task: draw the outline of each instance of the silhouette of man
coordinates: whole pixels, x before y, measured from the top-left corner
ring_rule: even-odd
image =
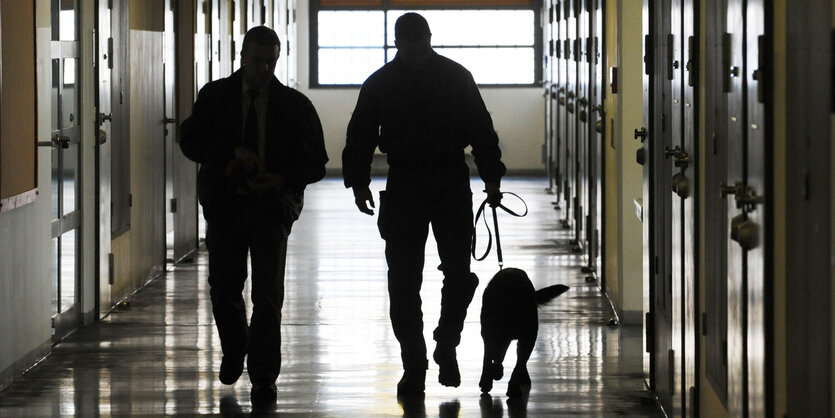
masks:
[[[281,310],[284,296],[284,274],[288,235],[303,206],[303,192],[306,186],[323,178],[327,160],[320,121],[312,104],[303,94],[281,84],[273,74],[280,51],[280,43],[275,31],[260,25],[249,30],[244,37],[241,54],[241,68],[229,77],[208,83],[200,91],[191,116],[182,123],[180,147],[188,158],[201,164],[198,180],[198,195],[207,224],[206,243],[209,255],[209,280],[212,305],[223,353],[219,379],[223,384],[234,384],[242,373],[244,360],[247,355],[248,373],[253,385],[251,395],[253,403],[274,402],[277,395],[276,382],[281,366],[280,339]],[[242,293],[247,275],[247,252],[251,258],[253,312],[248,326]]]
[[[394,333],[400,344],[404,374],[397,386],[398,395],[423,394],[425,387],[425,376],[428,364],[420,297],[425,246],[430,223],[438,246],[443,277],[440,321],[432,336],[437,344],[432,357],[439,366],[439,383],[456,388],[460,383],[456,352],[467,310],[479,280],[470,270],[470,249],[473,218],[469,172],[463,151],[469,144],[491,205],[501,200],[500,181],[505,171],[492,122],[471,74],[462,66],[434,52],[431,46],[431,33],[427,22],[420,14],[408,13],[397,19],[395,26],[395,45],[398,51],[394,59],[370,76],[363,85],[347,131],[346,145],[342,155],[345,186],[352,188],[360,212],[373,215],[374,200],[369,189],[371,164],[375,147],[386,153],[389,167],[386,190],[380,193],[379,231],[386,244],[390,316]]]

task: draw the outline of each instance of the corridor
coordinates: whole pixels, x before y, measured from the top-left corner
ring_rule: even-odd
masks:
[[[505,362],[505,378],[496,384],[489,397],[482,397],[478,388],[482,351],[479,321],[481,291],[497,268],[494,250],[484,262],[473,262],[473,270],[482,279],[470,309],[458,353],[462,376],[461,388],[444,388],[437,383],[437,365],[430,361],[425,400],[398,401],[394,390],[401,373],[399,351],[389,324],[383,243],[376,230],[376,219],[357,212],[350,192],[334,177],[308,187],[306,206],[291,235],[288,252],[282,337],[283,366],[278,382],[278,402],[273,412],[280,415],[355,417],[390,416],[655,416],[661,414],[643,382],[641,326],[608,326],[613,312],[595,282],[586,283],[581,255],[574,254],[568,242],[572,233],[559,225],[560,212],[552,208],[553,195],[546,194],[547,178],[508,178],[501,187],[524,198],[531,212],[522,219],[499,213],[505,265],[525,269],[537,288],[562,282],[572,289],[540,310],[540,335],[528,365],[534,385],[528,398],[518,403],[508,403],[504,393],[514,359],[513,344]],[[245,375],[233,386],[224,386],[217,379],[221,354],[208,296],[206,251],[203,247],[191,261],[170,267],[165,275],[149,283],[103,320],[76,331],[46,358],[0,393],[0,416],[199,415],[235,416],[250,413],[249,382]],[[434,243],[430,236],[422,295],[426,338],[428,343],[439,314],[441,278]],[[473,181],[475,204],[482,198],[481,181]],[[487,241],[483,223],[478,231],[480,252]],[[506,206],[521,210],[521,203],[507,196]],[[371,186],[376,195],[385,182],[375,178]]]

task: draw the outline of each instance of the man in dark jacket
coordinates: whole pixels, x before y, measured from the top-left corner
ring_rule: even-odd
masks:
[[[244,39],[241,52],[242,68],[229,77],[208,83],[202,88],[194,105],[192,115],[182,123],[180,145],[183,153],[190,159],[201,164],[198,180],[198,195],[207,224],[206,243],[209,254],[209,283],[214,316],[220,337],[223,355],[218,379],[225,384],[234,384],[242,373],[244,358],[248,355],[248,372],[253,385],[251,394],[253,402],[274,402],[276,398],[276,380],[280,371],[280,327],[287,239],[292,225],[302,211],[304,187],[323,178],[327,160],[320,121],[312,104],[304,95],[281,84],[273,74],[280,50],[279,38],[272,29],[260,25],[248,31]],[[248,326],[242,293],[247,274],[247,251],[251,257],[253,314]]]
[[[397,57],[369,77],[363,85],[347,131],[346,145],[342,155],[345,186],[353,189],[356,205],[362,213],[373,214],[374,201],[369,189],[371,160],[376,147],[386,154],[389,167],[386,190],[380,193],[379,231],[386,242],[390,315],[394,332],[400,344],[404,373],[397,387],[399,395],[423,394],[428,360],[424,338],[420,294],[425,246],[430,223],[433,229],[444,275],[439,323],[433,334],[436,344],[433,357],[439,366],[439,382],[446,386],[459,386],[460,380],[455,348],[459,343],[466,312],[479,280],[470,270],[470,248],[473,219],[469,172],[463,150],[471,145],[474,159],[491,204],[497,204],[502,197],[498,186],[505,171],[492,121],[471,75],[464,67],[434,52],[430,44],[431,35],[427,21],[417,13],[407,13],[398,19],[395,26]]]

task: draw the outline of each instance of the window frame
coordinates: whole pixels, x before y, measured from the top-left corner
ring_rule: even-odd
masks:
[[[534,74],[534,81],[530,83],[478,83],[479,87],[507,88],[522,88],[541,87],[543,83],[542,55],[543,51],[543,36],[542,17],[540,12],[541,0],[530,0],[530,8],[510,5],[495,4],[495,0],[476,1],[458,2],[454,2],[450,5],[439,5],[431,0],[413,0],[404,6],[395,2],[393,6],[390,0],[378,0],[379,5],[352,5],[350,1],[345,1],[346,6],[320,6],[321,0],[309,0],[309,23],[308,27],[309,37],[308,55],[309,60],[308,77],[308,84],[310,89],[355,89],[361,87],[362,83],[356,84],[319,84],[319,78],[318,11],[380,11],[384,12],[383,46],[384,56],[388,55],[388,49],[395,49],[387,43],[388,31],[388,23],[385,16],[392,10],[529,10],[533,11],[534,40],[533,44]],[[373,3],[366,0],[352,3]],[[464,47],[480,48],[480,46],[466,46]],[[507,3],[521,3],[512,0]]]

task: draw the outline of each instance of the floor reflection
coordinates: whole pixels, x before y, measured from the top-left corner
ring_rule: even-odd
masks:
[[[500,217],[505,265],[525,269],[537,288],[563,282],[572,290],[540,310],[540,334],[528,367],[533,381],[530,395],[510,402],[504,395],[516,352],[512,346],[505,361],[505,376],[488,395],[482,395],[478,386],[483,351],[479,325],[480,293],[498,267],[494,258],[472,264],[482,281],[469,312],[458,354],[462,377],[461,388],[446,388],[437,384],[437,366],[430,362],[425,396],[418,399],[397,399],[395,387],[401,373],[399,351],[389,325],[383,245],[376,228],[376,218],[357,213],[351,195],[336,178],[327,180],[308,188],[305,211],[293,231],[289,247],[283,324],[282,371],[278,383],[278,401],[274,408],[253,411],[246,374],[233,386],[224,386],[216,379],[222,353],[213,323],[208,293],[206,253],[201,251],[192,263],[179,265],[135,295],[102,322],[80,330],[56,347],[52,355],[0,394],[0,416],[117,415],[209,414],[226,416],[275,415],[319,416],[502,417],[579,415],[588,416],[659,416],[655,406],[644,402],[647,397],[642,378],[642,336],[639,327],[607,327],[611,315],[595,284],[586,282],[580,270],[582,259],[569,250],[570,232],[558,226],[561,213],[553,210],[542,179],[507,179],[502,186],[524,197],[531,210],[527,218]],[[423,295],[427,342],[440,314],[440,278],[435,243],[429,238]]]

